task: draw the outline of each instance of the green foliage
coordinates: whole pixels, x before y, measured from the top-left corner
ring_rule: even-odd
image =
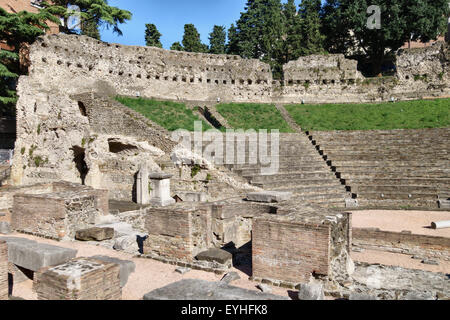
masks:
[[[185,104],[166,101],[159,101],[151,99],[120,97],[116,97],[116,100],[128,107],[140,113],[146,117],[170,131],[174,131],[178,129],[184,129],[190,131],[194,131],[194,121],[201,121],[196,115],[194,115],[191,109],[187,108]],[[212,128],[206,122],[202,121],[203,124],[203,130],[207,130]]]
[[[300,17],[297,13],[296,5],[294,0],[288,0],[286,4],[284,4],[283,8],[283,12],[285,21],[286,29],[286,38],[283,44],[284,64],[292,60],[297,60],[302,54],[302,44],[303,40],[302,31],[302,22]]]
[[[46,22],[51,21],[58,23],[60,21],[51,14],[49,10],[40,10],[39,13],[31,13],[24,11],[17,13],[9,13],[0,7],[0,41],[12,48],[8,51],[0,48],[0,115],[15,116],[16,93],[15,89],[17,78],[24,73],[19,64],[19,51],[22,43],[32,43],[38,36],[43,35],[45,31],[49,28]]]
[[[209,52],[213,54],[225,54],[226,50],[226,32],[225,27],[215,25],[212,32],[211,32],[209,36],[210,46]]]
[[[158,30],[155,24],[146,24],[145,38],[146,44],[147,46],[151,46],[155,47],[162,48],[162,44],[160,40],[160,39],[162,35]]]
[[[25,146],[24,148],[23,146],[21,149],[21,153],[23,156],[26,150]]]
[[[98,40],[102,39],[99,31],[98,22],[93,19],[88,19],[81,22],[81,35],[84,35]]]
[[[370,104],[340,104],[318,105],[287,105],[286,109],[297,123],[300,126],[305,130],[316,130],[320,131],[339,130],[380,130],[403,129],[416,129],[446,127],[450,127],[450,99],[441,99],[437,100],[407,101],[392,103]]]
[[[398,0],[380,0],[369,2],[365,0],[342,0],[338,1],[328,1],[324,8],[324,23],[327,34],[326,45],[334,52],[346,53],[349,45],[349,39],[353,38],[358,45],[363,51],[372,66],[372,73],[375,75],[380,73],[382,64],[386,56],[391,54],[401,47],[407,40],[426,42],[437,37],[446,28],[448,11],[448,0],[420,1]],[[381,29],[367,29],[368,16],[367,9],[370,5],[378,5],[381,9]]]
[[[191,172],[191,178],[194,178],[201,170],[201,169],[200,165],[196,164],[193,167],[192,165]]]
[[[62,17],[64,22],[60,29],[63,33],[76,33],[76,29],[80,28],[80,23],[89,23],[93,20],[98,27],[106,27],[107,29],[112,28],[115,33],[122,36],[122,31],[118,28],[119,24],[125,23],[126,21],[131,19],[132,15],[131,12],[113,6],[109,6],[107,0],[52,0],[52,4],[44,3],[43,6],[49,9],[56,15]],[[79,25],[71,29],[68,28],[68,23],[70,16],[79,15],[80,19]],[[74,9],[69,9],[69,7],[76,6],[79,8],[79,12]]]
[[[300,5],[299,16],[301,20],[301,30],[302,38],[303,42],[300,50],[303,55],[307,55],[324,53],[323,45],[324,37],[321,33],[321,22],[320,18],[321,2],[320,0],[302,0]]]
[[[208,183],[211,181],[212,181],[212,177],[210,173],[208,173],[206,177],[207,184]]]
[[[184,51],[191,52],[207,52],[207,46],[201,43],[200,35],[199,33],[193,24],[186,24],[184,27],[184,34],[183,38],[182,43],[184,50]]]
[[[174,42],[170,48],[170,50],[179,51],[184,51],[184,49],[182,45],[181,46],[180,42],[175,42],[175,44]]]
[[[227,121],[232,128],[237,129],[245,129],[243,130],[253,129],[257,130],[261,129],[265,129],[269,130],[273,129],[277,129],[281,132],[294,132],[285,121],[277,108],[273,105],[267,104],[252,104],[242,103],[238,104],[234,103],[235,104],[220,104],[216,106],[217,110]]]

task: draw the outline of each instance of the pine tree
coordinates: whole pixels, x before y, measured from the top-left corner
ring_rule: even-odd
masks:
[[[283,12],[285,19],[285,25],[286,35],[285,35],[283,48],[284,54],[284,63],[294,60],[298,59],[302,53],[301,49],[303,38],[302,40],[301,20],[298,14],[296,7],[295,0],[289,0],[283,7]]]
[[[24,11],[17,13],[9,13],[0,7],[0,41],[9,46],[10,50],[0,49],[0,115],[6,115],[15,116],[16,93],[15,89],[17,78],[23,73],[19,60],[19,51],[22,44],[34,42],[37,37],[43,35],[48,28],[47,21],[59,23],[59,20],[47,10],[41,10],[37,13],[31,13]]]
[[[240,54],[239,47],[239,42],[237,30],[236,26],[232,23],[230,27],[228,30],[228,42],[226,46],[226,53],[229,54],[238,55]]]
[[[409,40],[426,42],[432,39],[436,39],[439,34],[443,32],[447,24],[447,18],[449,10],[448,4],[448,0],[433,0],[412,2],[408,0],[378,0],[376,4],[381,8],[381,29],[369,29],[367,26],[368,18],[367,9],[370,5],[364,0],[340,0],[341,12],[341,17],[348,29],[352,31],[353,36],[360,48],[364,51],[372,68],[372,75],[380,75],[385,58],[394,53]]]
[[[184,51],[184,49],[182,45],[181,46],[180,42],[175,42],[175,44],[174,42],[170,48],[170,50],[179,51]]]
[[[112,28],[115,33],[122,35],[122,32],[119,28],[119,24],[125,23],[126,21],[131,19],[132,15],[129,11],[108,5],[108,0],[52,0],[51,3],[46,2],[42,3],[43,7],[49,9],[54,14],[59,17],[62,17],[63,23],[60,27],[60,31],[66,33],[76,33],[76,29],[81,27],[81,23],[87,23],[92,21],[96,21],[97,27],[104,26],[108,29]],[[80,19],[80,24],[70,29],[68,23],[70,17],[78,14]],[[79,12],[73,9],[69,9],[69,6],[75,6],[79,8]]]
[[[146,44],[147,46],[151,46],[155,47],[162,48],[162,44],[160,40],[160,39],[162,35],[158,30],[155,24],[146,24],[145,38]]]
[[[302,0],[299,11],[300,18],[302,19],[301,28],[303,41],[303,45],[301,50],[303,55],[319,54],[324,53],[323,43],[325,38],[321,32],[321,21],[320,16],[321,4],[321,0]]]
[[[184,27],[184,34],[182,42],[185,51],[190,52],[204,52],[208,49],[201,42],[200,35],[199,33],[193,24],[186,24]]]
[[[210,46],[209,52],[215,54],[225,54],[226,50],[226,32],[225,27],[215,25],[212,32],[211,32],[209,36]]]
[[[95,39],[99,40],[102,38],[101,37],[98,26],[98,22],[92,19],[89,19],[81,23],[81,34],[84,35],[88,36]]]

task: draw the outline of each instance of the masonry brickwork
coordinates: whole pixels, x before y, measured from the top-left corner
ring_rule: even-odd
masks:
[[[33,282],[33,288],[36,292],[39,300],[121,300],[122,294],[120,284],[120,265],[90,258],[78,258],[57,266],[43,268],[35,274]]]
[[[57,182],[52,184],[48,185],[49,189],[47,193],[22,194],[18,193],[13,196],[13,203],[11,219],[11,225],[14,230],[39,236],[60,240],[64,238],[74,239],[75,231],[93,226],[99,217],[105,215],[109,214],[108,191],[104,190],[97,190],[84,186],[63,182]]]
[[[6,242],[4,241],[0,241],[0,300],[8,300],[9,289],[8,288],[8,247]]]

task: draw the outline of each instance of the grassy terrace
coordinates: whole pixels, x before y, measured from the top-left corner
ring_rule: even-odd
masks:
[[[269,130],[274,129],[279,129],[280,132],[294,132],[286,122],[279,111],[274,105],[266,104],[230,103],[232,104],[220,104],[216,106],[217,111],[225,118],[230,126],[235,129],[245,129],[243,130],[253,129],[257,130],[261,129],[265,129]]]
[[[285,106],[287,110],[299,126],[306,130],[328,131],[333,130],[379,130],[402,129],[414,129],[431,128],[450,127],[450,99],[440,99],[436,100],[406,101],[392,103],[370,104],[340,104],[318,105],[289,105]]]
[[[187,108],[185,104],[166,101],[159,101],[151,99],[120,97],[116,97],[116,100],[135,111],[140,113],[144,116],[170,131],[174,131],[178,129],[184,129],[190,131],[194,131],[194,121],[200,121],[200,118],[194,114],[191,109]],[[202,120],[203,126],[203,130],[211,129],[211,126]]]

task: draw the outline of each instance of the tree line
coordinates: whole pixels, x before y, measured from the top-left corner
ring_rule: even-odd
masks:
[[[282,65],[305,55],[335,53],[341,53],[347,56],[356,56],[369,67],[367,71],[370,75],[379,75],[382,70],[383,62],[408,41],[419,41],[426,42],[435,39],[446,31],[449,6],[448,0],[326,0],[323,5],[321,0],[302,0],[298,7],[294,0],[283,3],[279,0],[248,0],[240,18],[227,29],[223,26],[215,25],[209,36],[209,46],[201,42],[199,33],[193,24],[185,24],[182,42],[172,43],[171,50],[220,54],[235,54],[245,58],[259,59],[271,65],[275,77],[282,77]],[[154,24],[147,24],[145,37],[147,46],[163,47],[160,41],[162,35]],[[370,17],[369,7],[375,5],[380,9],[380,28],[370,28],[368,24]]]

